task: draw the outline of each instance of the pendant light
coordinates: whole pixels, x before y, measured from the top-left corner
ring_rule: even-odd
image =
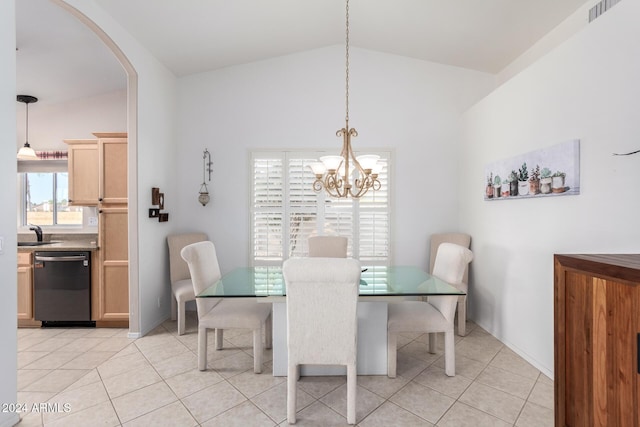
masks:
[[[17,95],[17,101],[22,102],[26,104],[26,121],[25,142],[24,146],[20,148],[17,154],[17,159],[22,160],[39,160],[35,152],[31,147],[28,141],[28,109],[29,103],[34,103],[39,100],[35,97],[27,95]]]

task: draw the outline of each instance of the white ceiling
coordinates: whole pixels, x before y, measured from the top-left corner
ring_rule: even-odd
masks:
[[[94,0],[176,74],[181,76],[335,44],[344,44],[345,2],[340,0]],[[589,0],[350,0],[351,46],[417,58],[496,74]],[[37,96],[44,102],[57,102],[126,88],[124,72],[110,52],[86,27],[48,0],[16,0],[18,92]]]

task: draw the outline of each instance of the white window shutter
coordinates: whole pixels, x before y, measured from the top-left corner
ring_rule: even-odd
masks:
[[[307,166],[310,162],[314,162],[322,155],[334,153],[280,151],[282,152],[252,152],[252,211],[253,265],[278,265],[289,257],[308,255],[308,237],[315,235],[338,235],[349,237],[348,255],[357,258],[370,265],[387,265],[390,258],[390,225],[389,178],[390,152],[377,152],[381,157],[384,167],[378,178],[381,183],[381,189],[375,192],[371,190],[360,199],[335,199],[313,190],[314,175]]]

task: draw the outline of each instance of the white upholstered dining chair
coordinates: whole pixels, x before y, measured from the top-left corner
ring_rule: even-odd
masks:
[[[201,371],[206,370],[207,362],[207,329],[215,329],[216,350],[222,349],[223,330],[236,328],[249,329],[253,331],[253,343],[254,373],[261,373],[262,369],[263,343],[263,331],[264,329],[266,347],[271,348],[271,303],[259,303],[253,298],[196,298],[196,302],[198,314],[198,367]],[[181,255],[188,265],[190,271],[194,289],[196,295],[217,282],[221,277],[214,244],[210,240],[189,245],[182,249]]]
[[[348,238],[343,236],[313,236],[308,238],[309,253],[309,257],[347,258]]]
[[[356,421],[356,410],[357,312],[357,307],[361,269],[359,261],[354,259],[320,258],[291,258],[283,263],[283,272],[286,288],[288,374],[287,391],[287,417],[290,425],[296,422],[296,384],[300,374],[300,365],[308,364],[317,365],[347,365],[347,422],[354,425]]]
[[[192,233],[174,234],[167,236],[167,241],[169,253],[170,280],[172,289],[171,310],[171,316],[172,320],[177,320],[178,335],[183,335],[185,332],[185,306],[186,302],[195,300],[195,296],[188,265],[182,258],[180,254],[181,249],[190,244],[207,240],[207,235],[204,233]]]
[[[469,249],[471,242],[471,237],[469,234],[461,233],[454,233],[439,233],[431,235],[430,242],[430,264],[429,271],[432,275],[438,248],[441,243],[453,243]],[[466,294],[458,297],[457,304],[458,326],[458,336],[466,336],[466,317],[468,285],[468,267],[467,265],[461,283],[455,286]]]
[[[435,333],[444,331],[445,343],[445,373],[449,376],[455,376],[455,356],[454,321],[457,296],[453,295],[429,296],[428,301],[405,301],[397,303],[390,303],[388,307],[387,339],[388,377],[396,378],[397,360],[397,335],[401,332],[416,332],[429,333],[429,349],[430,353],[435,353]],[[463,277],[466,266],[473,258],[472,252],[467,248],[451,243],[442,243],[439,248],[432,275],[454,286],[460,283]]]

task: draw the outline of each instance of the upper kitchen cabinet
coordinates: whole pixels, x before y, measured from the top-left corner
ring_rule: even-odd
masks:
[[[78,206],[97,206],[99,195],[98,140],[76,139],[63,140],[68,146],[68,165],[69,181],[68,185],[69,197],[69,205]]]
[[[101,205],[122,204],[126,205],[128,201],[127,186],[128,167],[127,144],[127,133],[93,133],[98,138],[99,166],[98,164],[99,181],[99,201]]]

